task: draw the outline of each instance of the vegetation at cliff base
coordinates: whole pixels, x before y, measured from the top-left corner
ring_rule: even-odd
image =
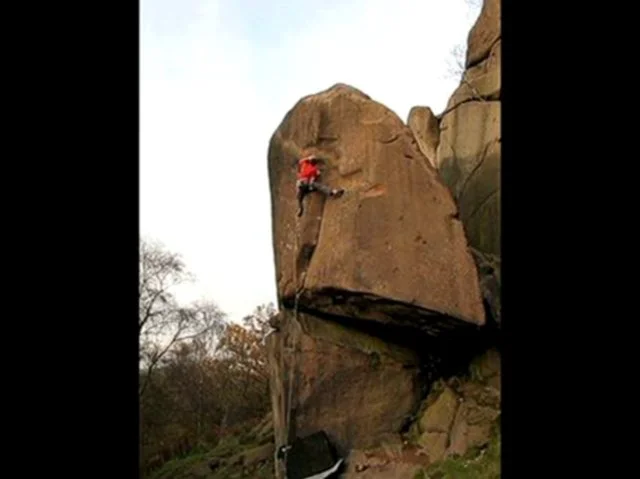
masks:
[[[463,457],[451,457],[434,464],[427,469],[417,473],[414,479],[499,479],[501,476],[501,439],[499,422],[497,422],[492,432],[491,440],[485,448],[470,449]]]
[[[142,239],[140,244],[139,303],[139,386],[140,428],[140,468],[142,477],[180,477],[179,470],[186,470],[211,456],[216,447],[237,450],[247,445],[232,442],[262,421],[270,409],[266,350],[262,340],[268,329],[268,320],[276,311],[272,304],[258,306],[239,323],[230,321],[214,302],[209,300],[183,304],[176,298],[175,287],[193,280],[181,258],[159,244]],[[163,474],[151,476],[154,472]]]

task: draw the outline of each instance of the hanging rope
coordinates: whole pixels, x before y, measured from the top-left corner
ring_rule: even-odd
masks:
[[[290,328],[291,336],[291,351],[288,380],[289,380],[287,400],[286,403],[286,418],[285,423],[286,437],[285,446],[287,448],[291,432],[291,413],[292,409],[294,369],[296,365],[297,347],[299,332],[299,322],[298,318],[299,306],[299,299],[303,291],[303,284],[298,287],[297,265],[299,246],[299,217],[296,216],[296,224],[295,233],[296,237],[294,251],[293,264],[294,286],[295,290],[293,314],[294,326]],[[285,478],[287,471],[287,461],[288,453],[286,448],[283,460],[284,464]],[[306,274],[306,270],[302,276],[304,281]]]
[[[291,436],[291,419],[293,395],[295,369],[297,365],[297,358],[299,337],[301,332],[301,326],[299,320],[299,300],[304,291],[304,283],[306,279],[306,273],[307,263],[301,273],[301,283],[299,286],[298,269],[298,260],[300,237],[300,218],[296,215],[295,224],[295,243],[293,255],[293,276],[294,290],[293,325],[289,328],[291,341],[291,351],[289,368],[287,397],[285,406],[286,412],[285,426],[286,434],[285,447],[283,459],[285,478],[287,473],[287,462],[290,434]]]

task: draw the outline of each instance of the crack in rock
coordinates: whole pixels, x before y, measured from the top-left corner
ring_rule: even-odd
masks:
[[[396,141],[400,138],[400,134],[399,133],[395,133],[390,139],[386,140],[380,140],[379,139],[380,143],[386,144],[390,144]]]
[[[444,119],[445,115],[449,114],[458,108],[458,107],[467,103],[474,102],[487,103],[496,102],[500,102],[500,93],[496,93],[498,94],[485,96],[469,98],[453,105],[442,112],[436,118],[439,122]],[[442,132],[446,127],[441,129]]]
[[[370,187],[366,190],[363,192],[362,197],[365,198],[369,198],[381,196],[385,194],[386,194],[386,187],[381,184],[377,184]]]
[[[483,56],[474,62],[467,64],[465,70],[468,70],[480,64],[489,58],[494,47],[501,39],[501,34],[499,34],[497,38],[492,42],[488,48],[486,55]]]
[[[471,220],[492,197],[499,193],[501,187],[497,187],[496,189],[489,194],[480,202],[477,205],[468,216],[466,215],[465,214],[466,218],[467,221]]]
[[[488,157],[488,152],[489,148],[495,144],[500,143],[501,139],[498,138],[491,141],[486,144],[482,151],[481,158],[478,162],[467,176],[459,190],[457,198],[462,198],[470,181],[477,172]]]

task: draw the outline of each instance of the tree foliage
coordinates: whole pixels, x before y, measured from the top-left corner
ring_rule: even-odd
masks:
[[[140,347],[140,422],[141,466],[144,472],[151,465],[158,466],[171,458],[197,450],[206,450],[214,446],[221,438],[246,424],[258,421],[269,411],[269,377],[266,354],[263,338],[269,329],[268,320],[276,311],[273,304],[260,305],[238,323],[228,321],[226,316],[213,301],[202,301],[183,305],[175,297],[175,287],[194,279],[179,256],[154,243],[142,241],[140,247],[139,343]]]
[[[154,370],[162,360],[178,346],[188,341],[197,341],[209,346],[224,329],[226,316],[213,301],[200,301],[187,305],[180,305],[174,294],[175,287],[190,281],[194,278],[186,269],[183,260],[176,254],[168,251],[159,244],[143,240],[140,245],[139,282],[139,347],[141,367],[145,368],[146,372],[139,388],[139,396],[143,395],[153,375]]]

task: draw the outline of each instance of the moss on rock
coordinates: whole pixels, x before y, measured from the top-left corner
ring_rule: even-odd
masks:
[[[499,420],[493,425],[491,439],[486,447],[478,447],[470,449],[464,456],[453,456],[419,471],[415,474],[414,479],[499,479],[501,476],[501,445],[500,424]]]

